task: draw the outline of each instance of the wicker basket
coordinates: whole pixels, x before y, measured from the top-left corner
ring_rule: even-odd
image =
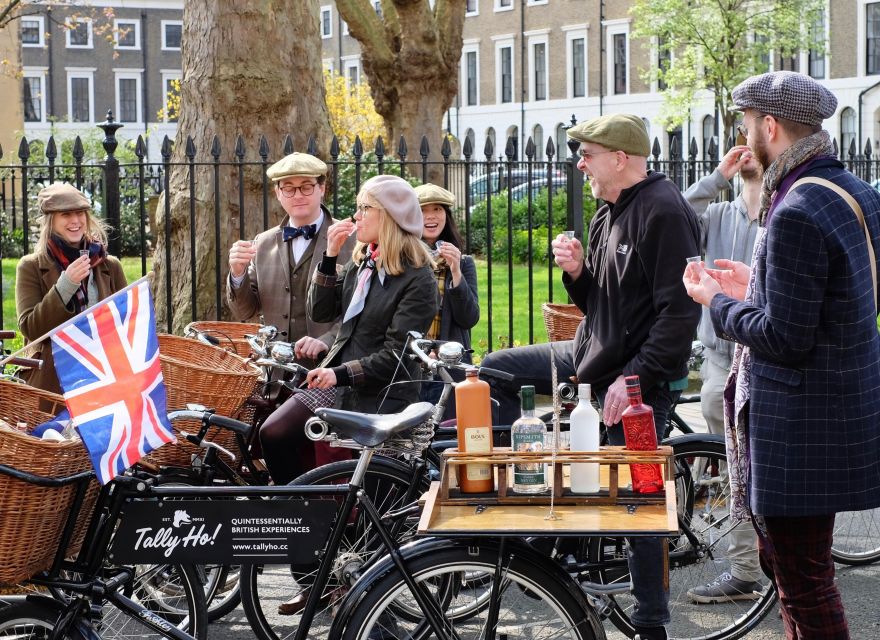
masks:
[[[184,334],[188,333],[190,329],[216,337],[220,342],[219,347],[234,351],[237,355],[247,358],[251,353],[251,349],[244,336],[256,334],[261,325],[257,323],[251,323],[216,321],[197,321],[189,323],[184,330]]]
[[[260,372],[243,358],[223,349],[194,340],[173,335],[159,334],[158,339],[163,377],[166,385],[168,410],[183,409],[189,403],[196,403],[215,410],[219,415],[236,416],[246,399],[254,392]],[[147,458],[150,463],[161,465],[190,465],[192,454],[198,453],[195,446],[180,438],[177,444],[167,444],[152,452]],[[239,451],[234,434],[228,430],[215,429],[209,432],[208,439],[238,455]],[[202,425],[179,420],[174,426],[175,431],[197,432]]]
[[[40,487],[0,473],[0,584],[14,584],[50,567],[76,494],[76,484],[60,487]],[[20,432],[3,429],[0,433],[0,464],[44,477],[65,477],[89,470],[91,466],[87,451],[80,441],[59,442],[45,441]],[[12,425],[27,423],[27,433],[36,426],[53,418],[64,408],[63,397],[21,384],[0,380],[0,417]],[[98,482],[92,481],[87,489],[72,540],[66,551],[68,557],[79,551],[99,490]]]
[[[583,318],[583,314],[576,305],[568,304],[542,303],[542,309],[546,330],[550,341],[559,341],[570,340],[574,338],[576,330]]]

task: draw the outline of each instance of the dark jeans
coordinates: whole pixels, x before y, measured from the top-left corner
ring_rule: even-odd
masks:
[[[835,518],[833,514],[808,517],[768,517],[755,514],[752,520],[758,534],[760,563],[764,571],[777,587],[782,607],[781,612],[787,640],[845,640],[849,638],[848,627],[840,594],[834,582],[835,568],[831,553],[831,547]]]
[[[654,627],[666,625],[671,620],[668,605],[669,593],[664,587],[664,567],[663,556],[666,538],[642,537],[628,538],[628,562],[632,580],[632,591],[637,603],[631,617],[633,624],[642,627]],[[541,344],[495,351],[482,360],[481,365],[516,374],[516,381],[512,384],[497,383],[493,385],[492,394],[500,404],[499,423],[510,424],[520,416],[520,403],[517,394],[521,385],[534,385],[537,393],[549,395],[553,392],[550,362],[551,344]],[[655,386],[643,392],[643,401],[653,408],[658,441],[662,440],[663,431],[670,411],[681,391],[671,391],[664,386]],[[558,382],[568,381],[576,372],[573,360],[573,341],[552,342]],[[608,444],[625,445],[622,426],[618,424],[608,428]],[[601,406],[604,401],[605,389],[594,389]]]
[[[511,424],[521,415],[519,391],[522,385],[534,385],[537,394],[549,395],[553,394],[550,361],[551,343],[546,343],[500,350],[490,353],[482,361],[480,365],[514,374],[517,378],[513,383],[492,382],[492,397],[499,402],[498,424]],[[565,382],[576,373],[573,361],[573,341],[552,342],[557,371],[558,382]]]

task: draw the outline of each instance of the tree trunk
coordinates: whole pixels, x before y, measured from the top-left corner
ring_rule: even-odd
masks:
[[[170,188],[162,197],[170,197],[171,221],[170,239],[165,237],[164,200],[159,202],[157,217],[157,241],[154,256],[156,307],[160,331],[167,328],[166,287],[166,243],[170,243],[170,260],[173,331],[178,332],[193,319],[215,319],[217,312],[215,293],[216,264],[213,167],[195,167],[194,213],[195,247],[190,243],[190,178],[186,155],[188,137],[193,140],[196,162],[210,162],[214,135],[220,144],[220,161],[227,163],[219,171],[220,260],[219,267],[222,283],[228,272],[228,249],[238,237],[251,238],[264,228],[262,191],[264,166],[258,164],[244,168],[244,229],[239,228],[239,173],[234,153],[239,134],[245,145],[244,162],[260,162],[259,147],[261,134],[268,141],[268,164],[282,157],[284,137],[290,133],[296,150],[305,151],[310,134],[315,136],[320,150],[328,150],[331,134],[325,100],[320,56],[319,15],[317,0],[186,0],[183,19],[181,109],[170,174]],[[284,213],[270,191],[268,225],[276,225]],[[191,254],[195,250],[196,309],[191,305]]]
[[[444,135],[443,116],[457,93],[465,7],[465,0],[436,0],[434,10],[427,0],[382,0],[383,17],[379,19],[368,0],[337,0],[338,10],[349,26],[350,33],[361,44],[363,69],[369,81],[376,110],[385,120],[390,150],[396,152],[400,136],[405,138],[409,158],[418,157],[422,136],[427,136],[430,151],[429,161],[441,161],[440,151]],[[442,173],[438,165],[429,172],[429,179],[437,180]]]

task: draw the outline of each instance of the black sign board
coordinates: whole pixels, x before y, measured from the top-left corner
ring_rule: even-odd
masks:
[[[114,538],[110,558],[115,563],[123,564],[190,563],[195,564],[214,563],[231,564],[254,563],[309,563],[316,560],[328,537],[339,504],[333,500],[135,500],[126,506]]]

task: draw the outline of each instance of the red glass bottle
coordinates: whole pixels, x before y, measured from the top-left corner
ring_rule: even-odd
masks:
[[[630,450],[641,451],[656,450],[658,446],[653,411],[650,406],[643,404],[640,387],[639,377],[634,375],[625,377],[629,405],[622,415],[622,420],[626,446]],[[634,491],[638,493],[655,493],[663,490],[664,485],[660,464],[631,464],[630,469]]]

